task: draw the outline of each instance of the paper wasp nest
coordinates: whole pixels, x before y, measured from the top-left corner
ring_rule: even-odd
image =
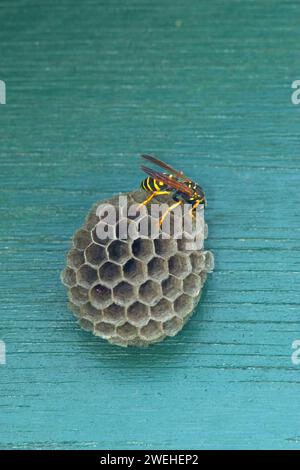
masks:
[[[200,298],[202,288],[205,282],[207,273],[213,271],[213,255],[210,251],[186,249],[189,239],[163,239],[161,235],[156,239],[136,237],[125,240],[100,240],[97,236],[97,225],[99,221],[96,204],[90,211],[82,228],[77,231],[73,238],[73,245],[67,256],[67,265],[61,275],[63,284],[67,287],[71,309],[78,319],[81,327],[110,342],[122,346],[145,346],[162,340],[166,337],[176,335],[191,316]],[[145,199],[145,191],[136,191],[125,195],[128,199],[128,204],[139,203]],[[162,196],[158,199],[171,205],[175,202],[168,196]],[[115,197],[105,202],[118,207],[120,198]],[[207,228],[205,224],[204,237],[206,238]],[[131,222],[126,215],[127,223]],[[150,220],[150,214],[145,216]]]

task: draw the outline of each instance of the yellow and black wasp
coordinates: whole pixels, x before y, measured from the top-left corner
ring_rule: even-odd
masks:
[[[141,182],[141,188],[150,194],[148,198],[141,205],[146,205],[156,196],[172,194],[175,203],[165,212],[160,220],[160,224],[161,224],[169,212],[178,206],[186,203],[191,205],[191,214],[194,213],[198,206],[202,205],[204,207],[206,203],[205,195],[203,189],[197,184],[183,174],[183,172],[175,170],[174,168],[151,155],[144,154],[140,156],[148,161],[164,169],[169,173],[162,173],[142,165],[141,169],[149,176]]]

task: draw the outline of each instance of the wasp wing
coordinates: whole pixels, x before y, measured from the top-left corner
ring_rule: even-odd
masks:
[[[194,195],[194,191],[185,184],[173,178],[171,178],[167,175],[160,172],[158,172],[149,168],[145,166],[141,166],[141,169],[151,177],[156,180],[162,182],[170,189],[174,189],[189,196],[189,197],[193,197]]]
[[[165,169],[171,173],[172,174],[184,180],[189,181],[189,178],[186,177],[183,173],[183,172],[176,170],[171,166],[162,161],[151,155],[146,154],[142,154],[141,157],[152,163],[157,165]]]

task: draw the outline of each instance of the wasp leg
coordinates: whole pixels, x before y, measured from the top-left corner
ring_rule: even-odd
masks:
[[[150,196],[144,201],[140,204],[139,204],[138,208],[142,208],[140,207],[145,206],[156,196],[161,195],[166,195],[170,194],[170,191],[153,191]]]
[[[189,214],[191,218],[195,218],[196,217],[195,215],[195,211],[199,205],[200,203],[200,201],[196,201],[194,205],[192,207],[189,212]]]
[[[166,217],[170,211],[171,211],[175,208],[183,203],[183,201],[179,201],[175,203],[168,208],[162,216],[159,221],[159,226],[161,226]]]
[[[189,216],[191,219],[195,219],[196,217],[195,213],[195,209],[193,206],[189,211]]]

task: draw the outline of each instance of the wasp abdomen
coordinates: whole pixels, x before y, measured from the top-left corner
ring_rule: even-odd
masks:
[[[166,189],[166,185],[160,181],[149,176],[141,182],[141,188],[145,190],[146,191],[151,192],[162,191]]]

